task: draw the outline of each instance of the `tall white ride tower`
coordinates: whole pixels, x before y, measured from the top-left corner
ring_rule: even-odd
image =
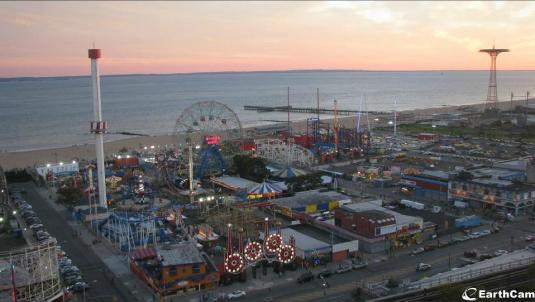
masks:
[[[91,123],[91,132],[95,134],[95,140],[97,163],[98,193],[99,191],[99,205],[102,207],[107,208],[104,159],[103,140],[104,133],[106,132],[107,126],[106,122],[102,120],[100,89],[100,78],[97,60],[101,57],[101,49],[88,49],[88,55],[91,60],[91,69],[92,81],[93,95],[94,119]]]

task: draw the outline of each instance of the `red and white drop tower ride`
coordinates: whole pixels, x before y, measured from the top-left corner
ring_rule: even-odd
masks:
[[[91,132],[95,134],[95,140],[97,164],[97,177],[98,181],[99,203],[101,207],[107,208],[104,159],[103,140],[104,133],[106,132],[107,124],[102,119],[100,85],[100,78],[97,60],[101,57],[101,49],[88,49],[88,55],[91,60],[91,73],[92,79],[93,97],[94,119],[91,123]]]

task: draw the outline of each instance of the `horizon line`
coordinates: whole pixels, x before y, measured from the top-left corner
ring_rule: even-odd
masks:
[[[409,70],[384,70],[362,69],[288,69],[286,70],[262,70],[240,71],[235,71],[231,70],[227,71],[210,71],[188,72],[158,73],[128,73],[106,74],[101,74],[102,77],[136,76],[161,76],[184,75],[207,74],[223,74],[246,73],[281,73],[304,72],[441,72],[464,71],[468,72],[475,71],[488,71],[488,69],[441,69]],[[32,79],[51,78],[67,78],[90,77],[90,73],[86,75],[64,75],[52,76],[26,76],[4,77],[0,77],[0,80]],[[500,69],[496,71],[535,71],[535,69]]]

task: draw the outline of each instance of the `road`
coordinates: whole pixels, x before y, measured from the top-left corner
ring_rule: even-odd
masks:
[[[42,221],[48,232],[57,239],[58,243],[81,271],[85,281],[90,284],[91,288],[85,294],[85,301],[112,301],[113,297],[117,297],[117,301],[136,301],[134,297],[125,289],[120,291],[117,286],[121,286],[118,282],[110,283],[110,273],[108,273],[105,265],[93,251],[93,250],[80,241],[73,238],[72,234],[72,230],[68,223],[70,213],[65,210],[59,213],[45,200],[40,195],[32,183],[18,184],[16,185],[27,190],[26,200],[31,205]],[[78,295],[81,301],[83,295]]]
[[[331,287],[324,292],[318,279],[310,283],[298,284],[294,278],[287,278],[287,282],[274,288],[270,291],[264,290],[248,293],[246,301],[270,301],[291,302],[318,301],[352,301],[350,294],[359,282],[363,281],[374,283],[393,277],[400,281],[409,279],[412,281],[439,273],[461,265],[460,259],[465,251],[476,249],[482,253],[487,253],[491,254],[498,249],[513,250],[525,247],[528,244],[521,239],[527,234],[533,233],[534,223],[525,221],[505,226],[499,233],[476,239],[466,241],[415,256],[411,256],[408,250],[394,256],[383,262],[372,263],[365,269],[334,276],[327,279]],[[415,266],[421,262],[432,264],[432,270],[425,272],[415,272]],[[511,236],[515,236],[515,242],[511,246]]]

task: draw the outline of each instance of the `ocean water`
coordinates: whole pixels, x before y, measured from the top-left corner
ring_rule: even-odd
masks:
[[[292,71],[286,72],[209,73],[189,74],[109,76],[101,76],[103,115],[110,131],[123,131],[153,135],[169,134],[173,132],[176,119],[184,108],[198,101],[214,100],[226,104],[237,113],[243,126],[249,126],[269,123],[263,120],[286,120],[286,113],[259,113],[243,110],[243,105],[286,105],[287,89],[289,85],[291,106],[316,107],[316,88],[320,89],[320,106],[332,108],[334,99],[338,100],[338,108],[358,110],[361,96],[365,94],[367,110],[393,110],[393,103],[396,98],[398,110],[468,104],[483,102],[486,97],[489,73],[484,71],[371,72],[367,71]],[[34,78],[0,79],[0,151],[14,151],[76,145],[93,142],[89,131],[89,123],[93,115],[90,77],[61,77],[57,78]],[[535,95],[535,71],[498,71],[498,91],[500,100],[509,100],[511,92],[521,94],[531,90]],[[309,115],[292,113],[292,120],[303,119]],[[121,135],[107,135],[106,140],[114,140],[126,137]]]

